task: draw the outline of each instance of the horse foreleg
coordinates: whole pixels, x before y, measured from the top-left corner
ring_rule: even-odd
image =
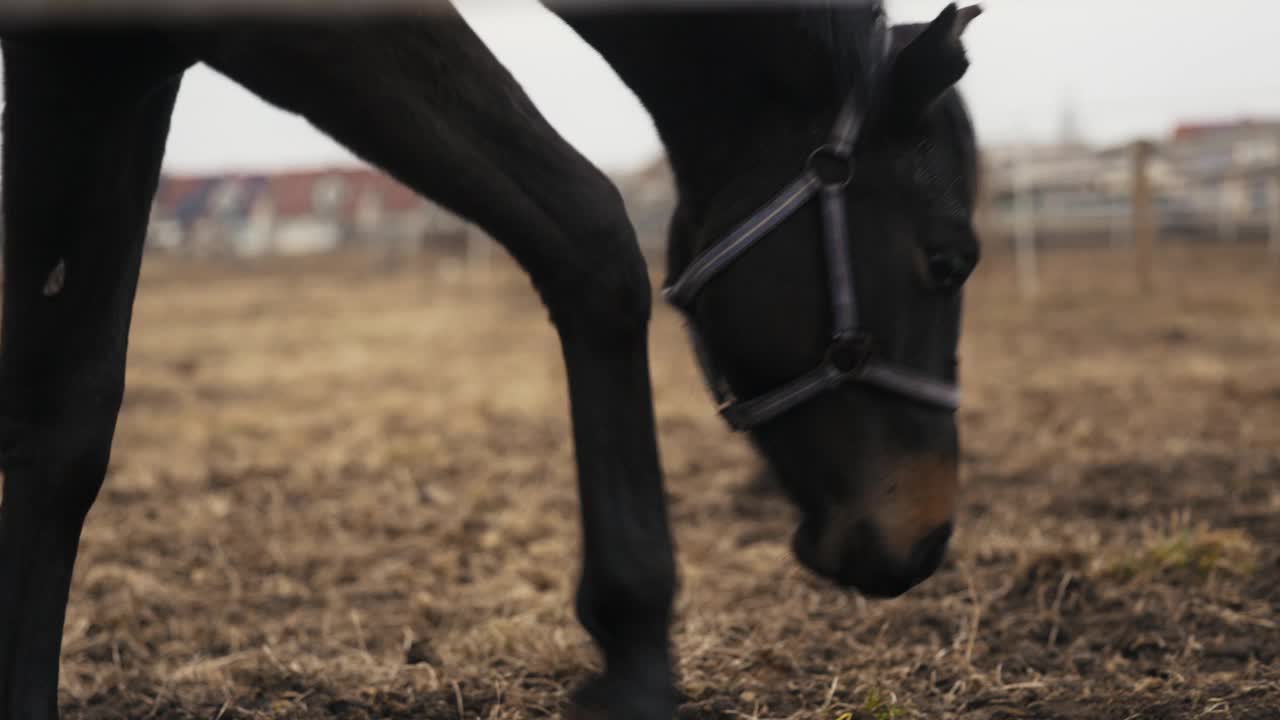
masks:
[[[0,361],[0,466],[4,479],[3,503],[0,507],[0,719],[45,720],[57,717],[57,687],[63,621],[82,525],[104,477],[124,385],[126,344],[141,250],[182,65],[143,38],[63,37],[59,39],[28,37],[4,40],[6,100],[3,123],[4,296]]]
[[[578,695],[579,706],[611,717],[656,720],[674,715],[669,629],[675,582],[673,552],[661,479],[650,384],[647,333],[652,297],[644,262],[617,189],[549,126],[513,79],[460,19],[435,16],[249,25],[190,38],[202,59],[270,102],[296,113],[412,188],[484,228],[524,267],[541,296],[560,337],[567,372],[582,512],[583,565],[576,606],[580,620],[603,651],[608,671]]]

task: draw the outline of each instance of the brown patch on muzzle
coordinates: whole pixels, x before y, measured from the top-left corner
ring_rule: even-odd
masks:
[[[826,567],[839,568],[848,560],[846,553],[875,551],[859,540],[859,528],[874,532],[878,554],[895,566],[907,563],[919,542],[941,526],[952,521],[958,498],[958,473],[956,460],[942,456],[920,456],[901,460],[879,481],[865,489],[854,502],[833,507],[829,511],[822,536],[818,540],[817,561]]]
[[[956,510],[958,495],[958,462],[950,457],[927,456],[909,459],[899,464],[886,478],[880,487],[870,489],[866,515],[875,528],[886,551],[897,561],[903,562],[910,556],[915,545],[940,526],[952,521]]]

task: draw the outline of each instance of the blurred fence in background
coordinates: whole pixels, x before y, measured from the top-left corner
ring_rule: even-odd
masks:
[[[1143,140],[1103,149],[1069,143],[1034,146],[988,147],[983,151],[984,185],[977,222],[985,251],[1009,251],[1016,255],[1020,282],[1027,292],[1035,292],[1041,256],[1060,250],[1082,247],[1109,247],[1133,253],[1138,282],[1147,285],[1159,245],[1171,243],[1260,243],[1271,263],[1280,262],[1280,121],[1242,121],[1178,127],[1169,137],[1158,141]]]
[[[1098,148],[1078,143],[983,147],[983,180],[977,222],[985,253],[1012,253],[1016,258],[1019,281],[1025,291],[1035,292],[1040,265],[1053,254],[1075,248],[1108,247],[1130,254],[1139,284],[1146,284],[1161,246],[1172,243],[1253,243],[1274,263],[1280,263],[1280,124],[1279,120],[1180,126],[1165,139]],[[149,244],[153,250],[199,257],[315,254],[353,248],[366,249],[375,263],[390,268],[408,256],[434,255],[447,272],[487,272],[511,262],[485,233],[371,168],[334,168],[258,175],[164,176],[154,204]],[[614,176],[645,253],[655,270],[662,268],[668,221],[676,201],[670,170],[664,158],[638,171]]]

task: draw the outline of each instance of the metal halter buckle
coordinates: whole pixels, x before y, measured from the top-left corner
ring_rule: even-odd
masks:
[[[854,172],[853,156],[841,151],[833,145],[828,143],[818,147],[809,155],[806,161],[806,167],[817,177],[824,187],[842,189],[848,186],[852,180]]]

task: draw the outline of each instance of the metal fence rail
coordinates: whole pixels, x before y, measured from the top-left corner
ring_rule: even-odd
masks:
[[[1150,266],[1158,244],[1170,242],[1264,243],[1266,256],[1273,266],[1280,264],[1280,123],[1256,127],[1245,126],[1212,136],[1160,142],[1139,142],[1100,150],[1083,147],[1059,146],[1017,149],[987,157],[979,223],[984,241],[994,248],[1006,247],[1016,255],[1020,284],[1031,294],[1037,287],[1038,252],[1052,248],[1075,246],[1109,246],[1132,253],[1142,287],[1149,283]]]

